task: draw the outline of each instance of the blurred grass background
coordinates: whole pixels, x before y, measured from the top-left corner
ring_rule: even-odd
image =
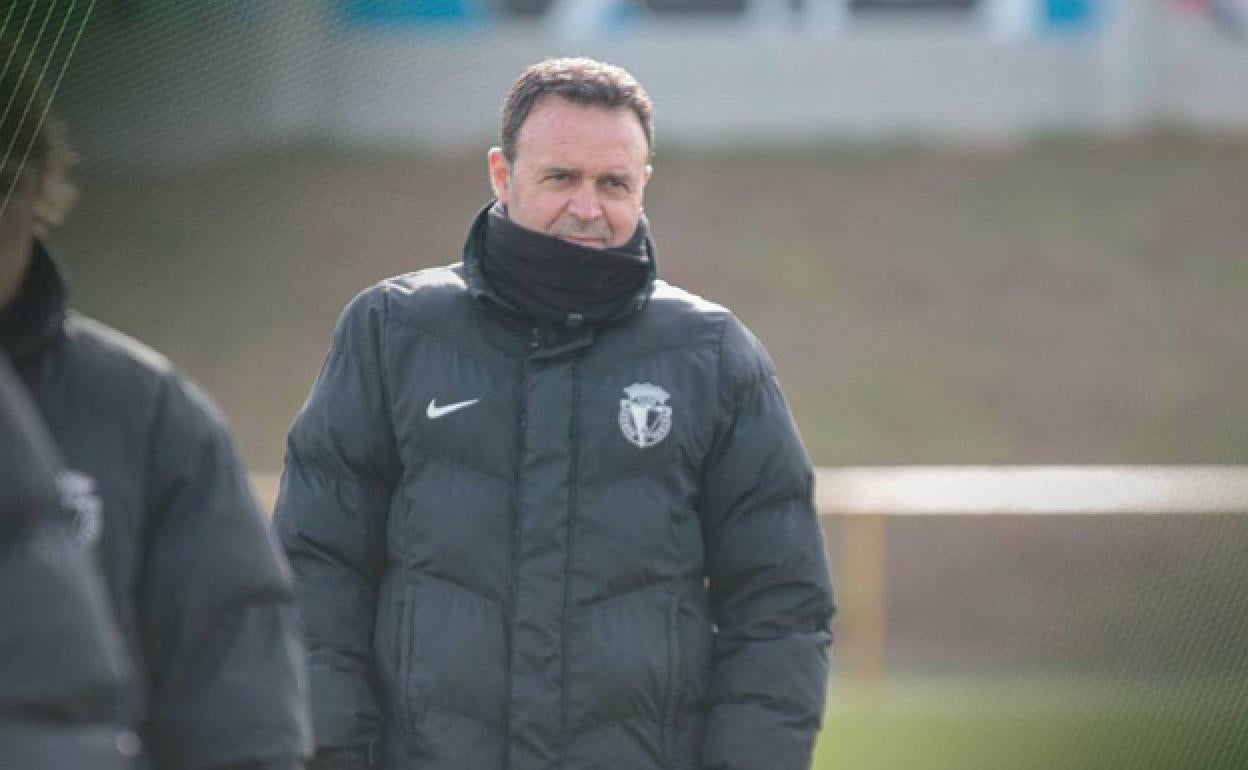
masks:
[[[913,149],[699,155],[670,149],[659,157],[647,197],[663,277],[731,307],[758,333],[772,353],[812,454],[818,463],[1185,463],[1242,461],[1248,449],[1248,349],[1240,336],[1248,315],[1248,141],[1158,136],[1119,142],[1050,141],[1024,150],[944,151]],[[216,396],[235,421],[247,462],[257,469],[280,468],[284,433],[319,367],[336,314],[353,294],[385,276],[458,260],[467,223],[488,195],[483,155],[457,158],[333,154],[311,150],[257,155],[175,174],[86,176],[78,209],[55,239],[72,268],[78,305],[165,351]]]
[[[998,770],[1172,770],[1178,768],[1232,770],[1248,766],[1248,740],[1242,729],[1247,717],[1244,682],[1173,681],[1164,683],[1104,682],[1070,679],[1004,678],[992,679],[913,679],[894,682],[886,692],[870,699],[834,690],[813,766],[815,770],[867,769],[878,770]]]

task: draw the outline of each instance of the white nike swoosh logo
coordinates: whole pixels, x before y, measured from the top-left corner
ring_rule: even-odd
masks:
[[[426,413],[429,419],[438,419],[446,415],[471,406],[479,402],[480,398],[454,403],[439,407],[436,403],[436,397],[429,402]]]

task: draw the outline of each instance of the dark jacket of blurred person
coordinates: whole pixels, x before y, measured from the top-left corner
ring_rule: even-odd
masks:
[[[0,172],[6,204],[0,218],[0,349],[8,355],[54,439],[66,469],[60,479],[61,495],[76,516],[78,535],[96,557],[127,652],[139,674],[125,706],[126,724],[138,732],[143,748],[137,765],[162,770],[298,768],[310,748],[305,671],[289,572],[255,500],[221,413],[160,355],[116,331],[69,310],[62,272],[36,235],[61,218],[69,199],[68,152],[55,119],[42,120],[48,102],[33,79],[37,65],[4,69],[4,98],[34,108],[6,111],[0,135],[13,148]]]
[[[124,696],[132,675],[106,599],[105,589],[92,558],[75,535],[72,518],[62,510],[56,480],[58,465],[52,444],[24,390],[14,376],[4,356],[0,354],[0,619],[0,769],[124,770],[139,748],[137,736],[124,729]]]
[[[655,251],[641,209],[641,190],[648,175],[648,99],[628,73],[591,61],[542,62],[522,75],[504,111],[503,147],[488,156],[497,202],[478,213],[459,264],[385,280],[352,300],[339,322],[324,367],[291,430],[276,519],[294,571],[309,645],[318,768],[456,770],[793,770],[807,769],[824,704],[832,597],[812,492],[812,470],[767,355],[758,340],[726,309],[655,279]]]

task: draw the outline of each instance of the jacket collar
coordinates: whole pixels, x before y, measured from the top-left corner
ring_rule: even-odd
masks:
[[[542,319],[533,318],[498,295],[485,276],[482,269],[483,244],[491,210],[497,202],[492,200],[477,213],[464,244],[463,257],[463,274],[470,294],[485,306],[503,313],[515,319],[536,323],[549,323]],[[654,240],[647,234],[645,242],[646,251],[649,255],[647,280],[631,301],[625,304],[603,322],[609,324],[618,323],[641,311],[648,303],[654,288],[657,273]],[[581,319],[570,317],[561,325],[566,329],[576,330],[582,326]]]
[[[63,333],[67,312],[67,287],[60,267],[41,241],[36,240],[27,274],[17,294],[7,307],[0,309],[0,348],[17,364],[37,354]]]

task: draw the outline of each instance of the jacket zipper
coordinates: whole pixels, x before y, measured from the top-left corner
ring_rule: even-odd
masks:
[[[668,766],[673,768],[675,760],[675,742],[676,724],[678,720],[681,671],[681,657],[679,627],[679,610],[681,602],[680,594],[676,594],[672,598],[667,620],[668,648],[668,673],[667,690],[665,694],[664,713],[662,727],[662,737],[664,757]]]
[[[516,424],[517,432],[515,445],[516,449],[514,492],[512,510],[510,582],[507,645],[508,664],[506,674],[508,707],[505,714],[504,725],[505,745],[510,744],[511,728],[510,719],[513,681],[512,672],[512,663],[514,651],[514,635],[518,590],[520,541],[522,522],[521,499],[521,486],[526,448],[527,416],[527,383],[531,362],[527,359],[521,364],[516,381],[515,392]],[[538,330],[534,327],[529,350],[533,351],[540,347]],[[510,751],[504,751],[504,769],[510,765]]]
[[[562,633],[560,654],[561,676],[560,684],[561,706],[561,753],[566,751],[569,702],[567,667],[568,663],[567,641],[569,634],[569,613],[571,605],[571,558],[573,550],[573,526],[578,504],[581,389],[579,361],[574,360],[571,364],[571,411],[569,431],[569,495],[565,526],[565,559],[563,579]]]
[[[415,759],[419,754],[419,749],[415,721],[417,715],[413,703],[411,676],[414,638],[412,626],[414,619],[413,605],[415,592],[410,585],[406,585],[403,591],[398,640],[399,668],[398,692],[400,716],[400,735],[402,739],[405,753],[409,759]]]

